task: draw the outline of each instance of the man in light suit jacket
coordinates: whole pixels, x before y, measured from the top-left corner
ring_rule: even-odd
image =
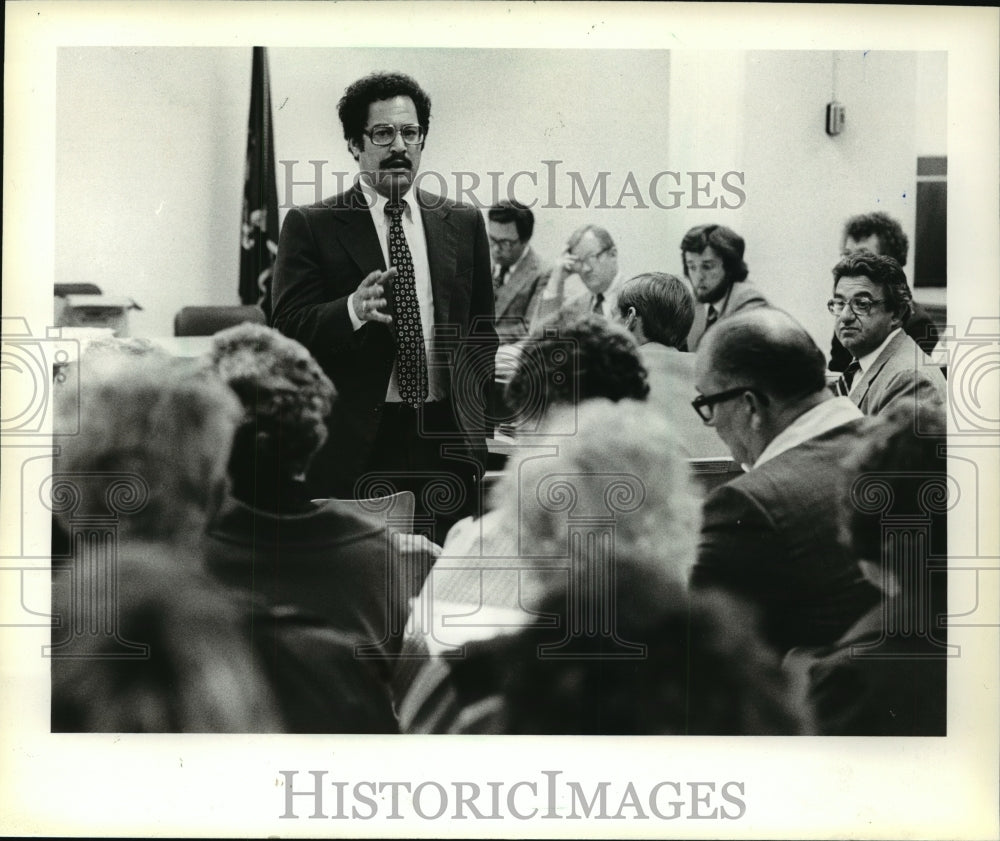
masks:
[[[488,230],[494,265],[495,310],[497,331],[501,344],[507,344],[519,341],[527,335],[531,316],[537,310],[539,300],[544,291],[551,269],[533,250],[530,243],[534,228],[534,216],[529,208],[515,201],[502,201],[488,211]]]
[[[763,295],[746,281],[748,269],[744,260],[745,244],[743,238],[727,227],[710,224],[698,226],[689,230],[682,240],[681,249],[685,275],[691,282],[695,298],[702,306],[696,308],[693,324],[687,338],[687,349],[692,352],[697,349],[704,335],[717,321],[743,310],[768,304]]]
[[[802,645],[827,645],[836,640],[879,600],[878,590],[866,580],[857,561],[840,541],[839,505],[858,473],[843,464],[843,457],[864,441],[865,418],[847,398],[833,396],[825,385],[825,357],[804,329],[783,311],[758,308],[725,319],[710,332],[697,353],[696,386],[701,395],[692,404],[748,472],[713,491],[706,499],[698,558],[691,579],[692,586],[721,588],[757,606],[764,638],[780,653]]]
[[[943,413],[947,386],[942,372],[903,329],[909,316],[912,298],[903,270],[893,258],[860,251],[846,255],[833,269],[834,283],[833,297],[828,303],[829,311],[836,317],[835,334],[853,358],[837,383],[838,393],[847,395],[865,414],[874,415],[886,412],[891,406],[902,405]]]
[[[351,190],[312,206],[289,210],[281,234],[273,284],[273,326],[306,346],[336,386],[340,398],[327,445],[314,462],[309,478],[315,496],[371,496],[375,488],[413,491],[417,497],[417,523],[433,519],[432,538],[440,543],[451,521],[477,510],[480,480],[486,459],[487,409],[497,343],[487,233],[480,211],[412,189],[430,120],[430,99],[414,80],[401,74],[373,74],[350,85],[338,107],[349,150],[359,165],[360,177]]]
[[[661,415],[668,418],[684,444],[687,458],[726,457],[730,454],[718,437],[691,412],[688,404],[695,395],[695,355],[678,349],[684,344],[694,317],[694,303],[690,292],[684,283],[674,276],[663,273],[647,273],[632,278],[623,284],[617,300],[618,313],[615,319],[631,332],[639,346],[639,355],[648,373],[650,390],[648,402],[656,406]]]
[[[842,236],[841,251],[842,257],[862,249],[876,254],[891,257],[905,270],[908,252],[908,240],[899,222],[881,211],[851,217],[845,224]],[[926,354],[931,354],[939,341],[939,330],[928,312],[915,301],[911,301],[911,311],[903,326],[904,332],[912,338]],[[827,367],[832,371],[842,372],[853,358],[834,334],[831,341],[830,360]]]

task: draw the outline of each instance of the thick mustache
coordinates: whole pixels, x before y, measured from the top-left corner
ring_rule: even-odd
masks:
[[[400,156],[398,157],[393,157],[383,160],[379,165],[379,169],[386,169],[400,167],[411,169],[412,165],[408,158]]]

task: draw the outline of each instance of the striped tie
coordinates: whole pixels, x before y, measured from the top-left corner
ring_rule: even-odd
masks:
[[[837,382],[837,394],[840,396],[848,396],[855,376],[860,369],[860,364],[856,359],[852,359],[839,378]]]

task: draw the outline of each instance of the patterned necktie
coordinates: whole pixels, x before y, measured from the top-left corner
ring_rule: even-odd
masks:
[[[428,395],[428,375],[420,309],[416,291],[415,273],[411,255],[402,226],[402,218],[405,202],[389,202],[385,208],[389,218],[388,241],[390,264],[396,268],[398,274],[392,284],[394,300],[394,322],[397,346],[397,373],[399,392],[403,402],[415,407],[425,402]]]
[[[718,312],[713,305],[709,305],[706,318],[706,330],[713,325],[718,319]]]
[[[595,297],[594,302],[592,309],[592,312],[599,315],[603,315],[603,307],[604,297],[603,293],[597,293]]]
[[[840,376],[837,382],[837,394],[840,396],[848,396],[855,376],[860,369],[860,364],[856,359],[852,359]]]

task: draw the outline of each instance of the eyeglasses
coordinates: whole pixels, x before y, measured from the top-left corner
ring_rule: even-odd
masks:
[[[598,258],[607,252],[611,250],[611,247],[609,246],[593,254],[581,257],[576,255],[571,255],[574,261],[582,266],[591,267]]]
[[[704,423],[710,423],[714,417],[714,406],[732,399],[744,393],[749,392],[755,394],[765,406],[768,402],[767,396],[758,390],[747,386],[740,386],[711,395],[700,395],[690,403]]]
[[[827,307],[830,313],[835,316],[839,316],[843,311],[845,307],[849,307],[856,316],[863,317],[869,315],[874,305],[884,303],[884,299],[873,299],[865,297],[861,298],[853,298],[849,301],[839,298],[830,299],[827,303]]]
[[[512,248],[519,244],[522,240],[518,239],[501,239],[490,236],[489,240],[492,245],[497,248]]]
[[[394,125],[384,124],[379,124],[363,132],[376,146],[389,146],[394,142],[398,132],[406,145],[418,145],[424,140],[424,130],[422,126],[413,124],[401,126],[398,130]]]

